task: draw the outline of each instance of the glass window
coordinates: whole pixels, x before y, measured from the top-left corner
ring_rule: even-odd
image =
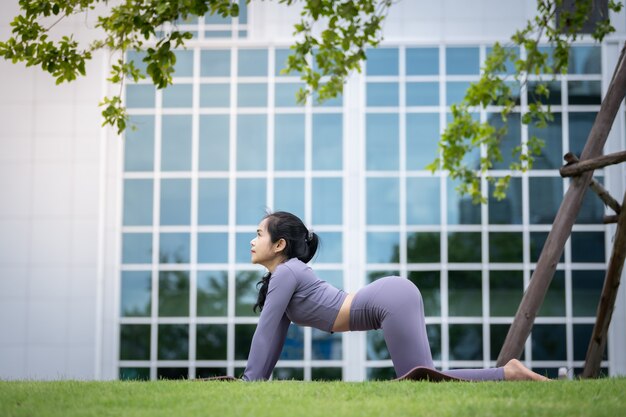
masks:
[[[548,232],[530,232],[530,258],[531,262],[537,262],[538,260],[548,235]],[[562,253],[560,258],[559,263],[564,263],[564,254]]]
[[[237,122],[237,169],[242,171],[259,170],[266,170],[267,140],[267,121],[265,115],[239,115]]]
[[[483,354],[483,348],[482,325],[478,324],[452,324],[449,326],[450,350],[450,360],[482,360]]]
[[[247,233],[236,233],[235,261],[239,263],[249,264],[251,261],[251,246],[250,241],[255,238],[255,233],[251,231]],[[261,218],[259,216],[259,221]]]
[[[161,182],[161,192],[160,205],[161,209],[160,216],[160,225],[190,225],[191,193],[191,180],[187,179],[163,179]]]
[[[592,336],[594,324],[574,324],[573,329],[574,361],[585,361],[588,347],[590,341]],[[608,359],[606,346],[602,356],[603,361]]]
[[[151,84],[129,84],[126,88],[126,104],[127,108],[154,108],[155,104],[155,87]]]
[[[168,115],[162,116],[162,146],[161,169],[164,171],[191,171],[191,153],[192,131],[192,116]]]
[[[160,317],[189,317],[189,297],[190,293],[189,278],[189,271],[159,271],[159,304],[158,313]]]
[[[120,360],[150,360],[150,340],[151,336],[150,325],[122,324],[120,327]]]
[[[399,180],[396,178],[366,178],[367,203],[366,212],[367,220],[367,224],[378,225],[395,225],[399,224]]]
[[[523,244],[522,233],[512,232],[489,232],[489,257],[490,262],[498,263],[499,262],[523,262]]]
[[[425,317],[434,316],[441,316],[441,294],[440,271],[410,271],[407,278],[412,281],[417,287],[421,293],[424,305]]]
[[[201,360],[227,360],[227,325],[215,324],[198,324],[196,327],[196,359]]]
[[[341,225],[343,221],[343,182],[342,178],[314,178],[312,182],[312,220],[314,225],[329,224]]]
[[[574,270],[572,273],[572,304],[573,316],[578,317],[595,317],[597,312],[598,305],[602,291],[606,275],[605,270]]]
[[[318,263],[339,263],[343,262],[343,237],[341,232],[317,232],[321,242],[320,246],[318,247],[318,251],[314,260]]]
[[[125,130],[124,151],[124,170],[128,172],[133,171],[152,171],[154,163],[154,116],[146,116],[130,115],[128,125],[130,127]]]
[[[190,262],[190,237],[189,233],[161,233],[160,238],[159,259],[161,264],[185,264]]]
[[[553,113],[553,121],[550,121],[545,128],[538,128],[535,123],[528,125],[528,132],[529,138],[535,136],[543,140],[545,144],[541,151],[540,155],[534,157],[533,169],[559,169],[562,164],[562,117],[561,113]]]
[[[553,324],[535,324],[532,329],[532,356],[534,361],[540,361],[544,360],[549,361],[564,361],[567,359],[566,350],[566,326]]]
[[[560,270],[556,270],[545,296],[543,303],[540,308],[537,315],[541,317],[564,317],[566,313],[565,298],[565,278],[564,271]]]
[[[369,170],[397,170],[399,167],[399,118],[397,114],[366,114],[366,168]]]
[[[432,225],[441,223],[440,214],[440,178],[415,178],[411,177],[406,179],[406,197],[407,201],[406,214],[407,218],[406,223],[412,225]]]
[[[391,359],[385,342],[383,333],[380,329],[376,331],[368,331],[366,336],[367,340],[367,360],[386,360]]]
[[[406,166],[407,170],[424,170],[427,165],[433,162],[438,155],[438,143],[440,135],[439,120],[439,114],[435,113],[421,113],[417,114],[406,114]]]
[[[211,367],[196,367],[196,379],[201,379],[227,375],[227,368]]]
[[[194,50],[176,50],[175,53],[176,59],[175,70],[174,77],[193,77],[193,62]]]
[[[206,77],[226,77],[230,76],[230,64],[231,60],[230,55],[230,50],[201,50],[201,76]]]
[[[342,368],[337,368],[326,367],[322,368],[311,368],[311,377],[313,381],[343,381],[343,375]]]
[[[482,316],[482,271],[449,271],[448,280],[448,294],[449,316]]]
[[[304,170],[305,143],[305,124],[304,115],[300,114],[277,114],[275,117],[275,144],[274,148],[275,156],[274,166],[277,171]]]
[[[192,84],[172,84],[162,90],[163,91],[162,100],[162,106],[165,108],[191,108],[193,104],[193,88]]]
[[[261,279],[261,274],[256,271],[239,271],[236,273],[235,294],[235,316],[254,316],[253,307],[257,301],[258,291],[256,285]]]
[[[304,370],[301,368],[282,368],[276,367],[273,372],[272,375],[273,380],[283,380],[287,381],[298,380],[304,380]]]
[[[366,73],[369,76],[391,76],[399,74],[399,52],[397,48],[372,48],[367,50]]]
[[[247,8],[247,1],[243,0],[239,0],[238,5],[239,3],[239,17],[238,15],[239,24],[242,25],[247,24],[248,11]]]
[[[197,257],[199,263],[228,263],[228,233],[198,233],[197,241],[198,247]]]
[[[570,237],[571,241],[572,258],[572,262],[598,262],[602,263],[606,261],[605,252],[605,236],[604,232],[573,232]]]
[[[367,263],[399,263],[399,257],[400,237],[398,232],[369,232],[366,234],[367,238]]]
[[[392,276],[399,276],[401,273],[397,270],[393,271],[387,270],[372,270],[367,272],[366,279],[366,283],[371,283],[380,278]]]
[[[446,73],[449,75],[475,75],[479,74],[479,47],[446,47]]]
[[[460,232],[448,233],[448,262],[469,262],[480,263],[481,261],[482,248],[481,241],[481,232],[470,232],[466,233]]]
[[[446,103],[449,107],[452,104],[460,103],[464,98],[467,91],[470,86],[470,81],[451,81],[446,83]]]
[[[597,196],[598,195],[590,190],[584,195],[581,207],[576,219],[576,224],[591,224],[595,225],[602,224],[605,211],[605,207],[601,199]],[[599,176],[594,177],[599,183],[603,184],[603,177]]]
[[[184,380],[189,378],[189,372],[188,368],[182,367],[157,367],[157,380]],[[167,354],[168,350],[164,350],[164,354]],[[170,335],[166,337],[171,337]]]
[[[373,367],[371,368],[367,368],[367,380],[372,381],[385,381],[393,379],[397,377],[394,368],[390,367]]]
[[[569,53],[569,58],[568,73],[573,74],[601,74],[601,46],[572,46]]]
[[[328,98],[321,102],[319,95],[317,91],[313,91],[312,97],[313,97],[312,103],[314,108],[318,107],[322,107],[326,108],[331,107],[343,107],[343,98],[341,94],[340,94],[333,98]]]
[[[488,200],[489,208],[489,224],[522,224],[522,183],[521,178],[511,178],[506,194],[506,198],[499,201],[492,195],[496,185],[492,183],[489,184],[489,196]]]
[[[491,324],[490,327],[491,361],[496,361],[498,357],[500,351],[504,343],[506,337],[510,328],[510,324]],[[525,350],[522,350],[520,360],[525,360]]]
[[[498,161],[494,162],[493,167],[495,169],[509,169],[509,167],[512,162],[519,161],[519,156],[521,149],[521,124],[520,115],[515,113],[508,115],[508,119],[506,123],[503,123],[501,115],[498,113],[492,113],[487,115],[489,124],[498,130],[506,125],[507,131],[506,135],[502,138],[501,138],[499,147],[502,155],[502,161]]]
[[[583,81],[568,81],[568,101],[570,105],[600,105],[602,100],[601,87],[601,81],[595,81],[585,80]]]
[[[410,263],[425,263],[440,262],[440,234],[437,232],[423,232],[421,233],[409,233],[407,240],[407,261]]]
[[[126,179],[124,182],[124,197],[123,224],[126,226],[152,225],[153,221],[153,180],[149,179]]]
[[[246,360],[248,359],[250,347],[252,340],[253,335],[256,328],[256,324],[235,324],[235,360]]]
[[[198,219],[198,224],[203,225],[228,225],[229,187],[229,179],[208,179],[202,178],[198,180],[198,198],[199,202]]]
[[[527,90],[528,92],[528,103],[541,103],[546,104],[561,105],[562,90],[561,81],[554,81],[550,82],[544,81],[538,82],[528,82]],[[545,95],[539,94],[535,91],[540,84],[546,87],[549,93],[547,97]]]
[[[267,94],[267,84],[263,83],[239,83],[237,91],[237,103],[238,107],[267,107],[267,103],[268,99]]]
[[[290,326],[288,330],[283,348],[280,355],[279,360],[302,360],[304,355],[304,328],[297,326]]]
[[[516,48],[502,48],[510,53],[511,51],[515,54],[515,58],[514,60],[508,59],[504,62],[505,67],[505,71],[503,72],[497,72],[500,74],[506,74],[513,75],[515,72],[515,60],[520,57],[520,51],[518,47],[514,47]],[[491,54],[493,50],[492,46],[486,48],[487,55]]]
[[[127,264],[133,264],[152,263],[152,233],[123,233],[122,242],[122,263]]]
[[[395,107],[399,106],[399,87],[398,83],[386,82],[368,82],[366,86],[367,106],[372,107]]]
[[[439,75],[439,48],[406,48],[406,75],[410,76],[413,75]]]
[[[343,163],[343,114],[314,114],[312,119],[312,166],[313,170],[338,170],[342,169]]]
[[[514,317],[516,313],[523,296],[524,288],[523,271],[490,271],[489,282],[490,315],[496,317]]]
[[[158,327],[158,360],[188,360],[189,342],[189,326],[186,324],[160,324]],[[186,372],[183,372],[183,375],[175,376],[171,374],[168,378],[178,379],[182,376],[182,378],[186,378]],[[181,368],[169,368],[174,370]],[[180,371],[173,371],[176,373],[180,373]]]
[[[447,192],[447,210],[448,224],[481,224],[481,205],[472,203],[471,195],[461,195],[456,189],[460,183],[460,181],[448,178],[446,182]]]
[[[287,67],[288,58],[292,52],[290,49],[283,49],[277,48],[275,51],[275,76],[298,76],[301,74],[298,72],[292,72],[288,74],[282,74],[281,71]]]
[[[200,107],[207,108],[225,107],[226,108],[230,107],[230,84],[200,84]]]
[[[236,223],[239,225],[254,225],[256,226],[265,213],[266,205],[266,184],[265,179],[237,179],[237,192]]]
[[[122,317],[147,317],[151,315],[151,271],[122,271],[121,276],[121,299],[120,303],[121,311],[120,313]]]
[[[239,49],[238,54],[238,76],[267,76],[268,57],[267,50],[261,49]]]
[[[127,54],[127,61],[133,61],[136,68],[140,70],[144,73],[146,73],[147,64],[142,60],[146,57],[146,53],[143,51],[132,50],[134,51],[128,51]]]
[[[225,271],[197,271],[197,314],[200,317],[215,316],[226,316],[228,312],[228,273]]]
[[[406,106],[439,106],[439,82],[406,82]]]
[[[314,329],[312,331],[312,360],[342,360],[342,338],[341,334],[335,333],[333,334]]]
[[[228,25],[232,24],[232,19],[230,16],[224,17],[218,13],[210,14],[209,15],[210,12],[206,14],[205,13],[204,18],[205,24],[210,25]]]
[[[119,367],[119,380],[141,380],[145,381],[150,380],[150,368],[130,367]]]
[[[275,83],[275,107],[301,107],[302,105],[297,103],[297,97],[296,95],[301,88],[304,88],[304,84],[300,83]]]
[[[227,171],[229,168],[229,157],[230,153],[229,148],[229,134],[230,130],[229,125],[229,116],[225,115],[200,115],[199,138],[199,169],[202,171]]]
[[[322,279],[335,287],[339,289],[344,289],[343,276],[343,270],[318,270],[318,276]]]
[[[536,178],[531,177],[529,180],[529,202],[530,224],[552,224],[563,199],[563,182],[560,177]]]
[[[274,184],[274,202],[273,211],[286,211],[292,213],[300,218],[304,218],[304,179],[300,178],[276,178]]]

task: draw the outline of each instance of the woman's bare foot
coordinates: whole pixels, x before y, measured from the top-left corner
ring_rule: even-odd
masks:
[[[525,380],[542,381],[549,381],[550,379],[543,376],[532,371],[522,364],[519,360],[515,359],[511,359],[504,367],[504,379],[508,381],[521,381]]]

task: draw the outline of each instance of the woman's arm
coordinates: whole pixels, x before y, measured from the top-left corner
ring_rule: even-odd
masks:
[[[281,352],[290,322],[285,313],[288,304],[296,288],[296,280],[289,268],[278,268],[270,281],[266,301],[260,316],[259,323],[255,331],[252,341],[246,369],[242,379],[249,381],[269,379]]]

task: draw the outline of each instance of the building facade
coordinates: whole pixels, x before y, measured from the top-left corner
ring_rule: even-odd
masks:
[[[262,269],[249,263],[249,243],[265,210],[287,210],[300,216],[321,238],[321,248],[312,265],[321,278],[351,293],[381,276],[398,275],[416,283],[424,297],[428,335],[436,366],[443,369],[493,366],[569,182],[558,175],[563,153],[582,150],[626,36],[624,13],[613,18],[618,32],[600,45],[583,38],[572,50],[568,74],[558,76],[549,84],[554,121],[545,129],[521,125],[520,114],[533,101],[532,84],[551,77],[540,73],[526,86],[516,86],[520,104],[508,121],[509,132],[502,144],[504,160],[490,172],[497,177],[507,175],[512,150],[536,135],[546,139],[544,153],[527,173],[514,173],[506,200],[477,205],[457,193],[445,171],[433,174],[424,167],[437,155],[437,140],[450,118],[450,105],[461,100],[470,82],[478,79],[482,62],[495,41],[503,42],[535,12],[535,2],[482,1],[468,6],[465,1],[401,2],[392,7],[380,48],[368,50],[362,73],[351,76],[341,97],[321,104],[311,100],[299,106],[294,93],[303,85],[297,75],[281,73],[289,50],[296,10],[253,1],[236,19],[201,18],[176,23],[195,34],[187,49],[178,51],[174,85],[158,91],[148,82],[127,85],[124,92],[133,127],[121,139],[107,129],[91,129],[99,111],[86,97],[111,93],[105,81],[108,56],[98,55],[90,78],[94,85],[62,91],[74,127],[60,126],[56,135],[66,147],[59,151],[55,137],[35,127],[23,134],[33,146],[16,145],[18,123],[6,118],[17,132],[3,141],[8,169],[1,177],[11,201],[1,216],[3,249],[0,303],[4,341],[0,343],[0,378],[197,378],[221,374],[241,375],[258,317],[252,310]],[[596,195],[588,194],[521,359],[535,370],[555,377],[558,367],[567,367],[573,376],[582,367],[616,227],[601,224],[605,209]],[[331,334],[292,325],[273,377],[277,379],[387,379],[395,376],[381,332]],[[626,374],[624,292],[621,288],[603,368],[610,375]],[[6,110],[17,118],[15,108],[46,118],[38,108],[55,94],[42,98],[38,74],[31,74],[31,99],[19,104],[7,99]],[[625,191],[623,166],[596,171],[595,177],[617,197]],[[606,153],[625,149],[625,113],[622,107],[607,142]],[[27,194],[13,182],[16,168],[30,172]],[[488,107],[474,117],[502,125],[496,107]],[[483,193],[490,193],[490,185],[483,179]],[[13,80],[25,76],[11,68]],[[89,38],[89,30],[74,23]],[[482,155],[469,155],[470,164]]]

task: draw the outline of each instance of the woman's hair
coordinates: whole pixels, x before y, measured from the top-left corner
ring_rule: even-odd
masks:
[[[285,248],[282,253],[285,255],[286,259],[296,258],[304,263],[308,263],[313,257],[317,250],[319,242],[319,238],[317,234],[309,231],[300,218],[290,213],[281,211],[273,213],[268,213],[263,219],[267,219],[266,226],[271,242],[275,243],[281,239],[285,239]],[[257,302],[253,307],[254,313],[258,309],[262,311],[265,301],[271,276],[270,271],[257,283],[257,287],[260,286]]]

